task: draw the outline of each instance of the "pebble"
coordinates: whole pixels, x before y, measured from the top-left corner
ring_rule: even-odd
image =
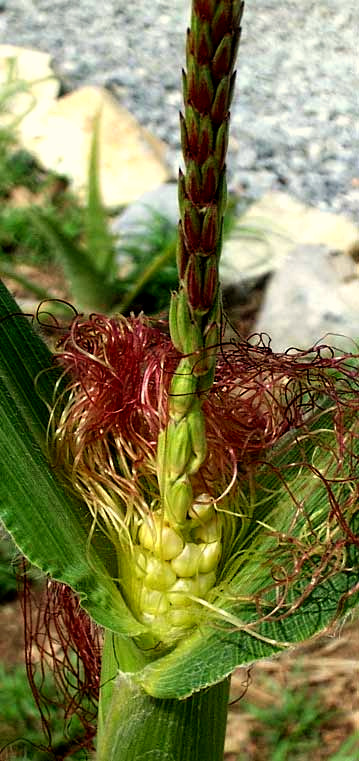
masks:
[[[255,198],[269,188],[278,189],[283,187],[302,201],[347,214],[356,220],[358,216],[358,198],[353,189],[359,177],[357,125],[358,121],[357,36],[359,25],[359,3],[355,0],[303,0],[299,3],[295,0],[251,0],[246,5],[243,21],[243,33],[238,64],[237,90],[232,109],[232,132],[233,144],[228,163],[230,189],[243,188]],[[178,112],[181,103],[180,88],[181,68],[184,62],[184,34],[189,15],[189,0],[120,2],[116,0],[79,0],[75,4],[69,0],[12,0],[10,4],[0,0],[0,37],[8,42],[51,52],[56,68],[68,86],[74,88],[83,84],[101,84],[117,91],[117,96],[142,124],[168,143],[170,164],[175,176],[180,159]]]

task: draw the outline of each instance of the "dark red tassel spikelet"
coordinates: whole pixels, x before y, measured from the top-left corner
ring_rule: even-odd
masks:
[[[186,53],[186,70],[183,74],[184,113],[180,118],[182,148],[186,171],[179,176],[179,199],[181,218],[177,256],[180,286],[186,290],[192,318],[204,327],[206,320],[204,316],[218,300],[218,263],[220,255],[222,224],[226,201],[225,161],[228,139],[230,107],[235,79],[234,68],[240,35],[240,23],[243,7],[241,0],[194,0],[192,7],[192,22],[187,34]],[[213,259],[208,266],[207,257]]]

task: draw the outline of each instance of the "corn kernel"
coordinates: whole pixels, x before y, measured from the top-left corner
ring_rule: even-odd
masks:
[[[145,585],[141,590],[140,607],[144,613],[148,613],[156,616],[167,612],[169,608],[169,603],[165,594],[157,590],[147,588]]]
[[[196,545],[201,551],[198,567],[198,572],[206,574],[214,570],[217,566],[221,553],[221,543],[217,541],[206,544]]]
[[[161,516],[153,516],[152,526],[148,521],[144,522],[140,528],[139,535],[139,542],[145,548],[152,551],[159,557],[164,560],[170,560],[179,555],[183,548],[184,542],[180,535],[168,525],[164,525]]]
[[[144,581],[145,585],[153,589],[162,590],[170,589],[176,581],[176,573],[171,567],[170,562],[162,561],[158,558],[154,556],[148,556],[146,571],[146,575]]]
[[[201,550],[200,546],[193,543],[186,543],[181,553],[176,558],[171,561],[172,568],[178,577],[191,577],[197,574],[199,570],[199,564],[201,556]]]
[[[192,604],[192,602],[187,595],[193,595],[198,596],[198,587],[196,579],[190,578],[185,579],[181,578],[180,577],[168,593],[167,598],[174,607],[186,607]]]
[[[191,506],[189,510],[189,516],[199,523],[198,525],[208,522],[212,517],[214,513],[214,508],[211,499],[209,495],[204,493],[198,496]]]
[[[192,493],[192,487],[189,478],[185,475],[166,487],[165,503],[165,516],[171,525],[184,526],[186,521],[188,511],[192,503],[193,494]]]
[[[213,570],[213,572],[203,574],[199,574],[197,578],[197,585],[198,589],[197,596],[205,598],[206,595],[209,591],[215,584],[216,578],[216,574]]]
[[[194,533],[194,537],[198,539],[207,544],[220,540],[221,536],[221,529],[217,514],[215,514],[211,520],[195,529]]]
[[[192,608],[181,608],[179,609],[170,609],[168,616],[168,621],[171,626],[188,628],[194,626],[196,622]]]

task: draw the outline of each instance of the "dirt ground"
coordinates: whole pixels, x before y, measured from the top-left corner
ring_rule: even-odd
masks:
[[[333,635],[320,637],[275,659],[258,662],[250,672],[239,668],[233,675],[231,689],[232,704],[230,708],[227,728],[226,751],[225,761],[238,761],[238,751],[245,749],[251,761],[268,761],[260,745],[253,742],[256,721],[246,710],[246,705],[249,701],[259,707],[268,708],[275,708],[279,703],[284,690],[289,690],[292,694],[296,691],[308,691],[308,696],[318,694],[328,710],[333,709],[334,716],[320,727],[321,744],[310,756],[310,761],[328,761],[348,737],[359,730],[359,620],[337,628]],[[248,675],[250,683],[246,689]],[[235,700],[244,693],[239,701]]]

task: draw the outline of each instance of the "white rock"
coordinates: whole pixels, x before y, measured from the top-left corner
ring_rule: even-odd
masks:
[[[59,92],[60,84],[51,67],[51,56],[43,52],[11,45],[0,45],[0,85],[2,93],[2,112],[0,116],[0,126],[7,126],[16,124],[20,133],[27,123],[38,122],[53,104]]]
[[[0,48],[0,82],[3,92],[12,92],[6,100],[4,112],[0,118],[0,126],[15,125],[19,144],[34,155],[44,168],[68,176],[74,190],[83,200],[87,194],[89,154],[94,122],[97,115],[101,111],[101,123],[99,136],[100,176],[102,194],[105,205],[112,206],[128,204],[167,179],[169,172],[164,160],[166,146],[140,125],[128,111],[119,105],[105,89],[97,87],[84,87],[70,94],[58,99],[60,84],[51,68],[50,54],[4,44]]]
[[[223,248],[221,264],[221,277],[223,285],[239,286],[249,280],[254,282],[266,275],[279,269],[294,246],[300,244],[325,244],[333,250],[345,251],[358,237],[356,225],[344,216],[321,211],[300,202],[281,192],[270,192],[263,196],[261,200],[253,204],[238,220]]]
[[[343,261],[339,263],[338,258],[327,246],[299,245],[292,250],[280,268],[272,277],[268,286],[262,309],[256,322],[255,331],[267,333],[271,338],[271,348],[275,351],[283,351],[290,347],[305,349],[316,343],[325,343],[342,350],[355,351],[355,341],[359,339],[359,278],[355,264],[348,254],[342,254]]]
[[[167,179],[168,171],[163,159],[166,148],[163,143],[151,135],[146,129],[142,128],[131,114],[117,103],[105,89],[98,87],[84,87],[57,100],[50,108],[42,119],[21,130],[22,143],[45,167],[70,177],[73,188],[83,199],[87,194],[89,153],[96,116],[100,113],[99,147],[101,192],[105,205],[115,206],[129,203],[145,192]]]

